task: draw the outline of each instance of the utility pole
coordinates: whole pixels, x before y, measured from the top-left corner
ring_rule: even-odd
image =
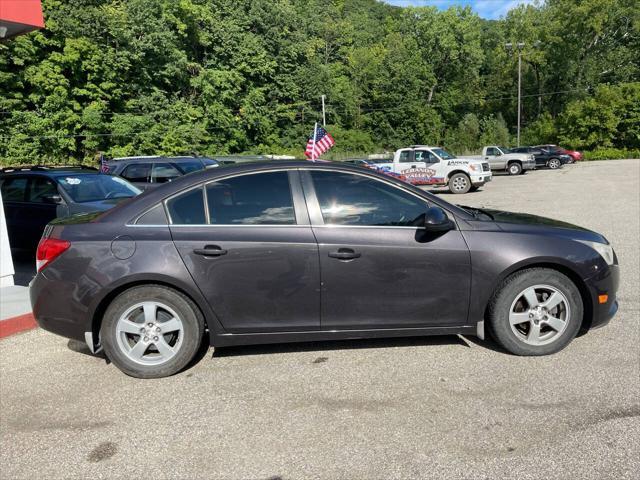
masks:
[[[516,47],[518,51],[518,86],[517,109],[517,146],[520,146],[521,115],[521,63],[522,51],[525,45],[524,41],[516,43]],[[505,46],[509,53],[513,48],[513,43],[506,43]]]
[[[323,127],[326,127],[326,123],[325,104],[325,95],[321,95],[322,105],[322,113],[323,123]]]

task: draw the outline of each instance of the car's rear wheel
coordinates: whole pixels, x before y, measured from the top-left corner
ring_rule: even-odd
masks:
[[[575,284],[565,275],[552,269],[536,268],[518,272],[507,278],[498,289],[489,306],[489,328],[496,341],[508,351],[517,355],[545,355],[558,352],[571,342],[578,332],[583,318],[583,306],[580,293]]]
[[[550,169],[557,169],[561,167],[561,163],[559,159],[555,158],[553,158],[548,161],[548,165]]]
[[[457,194],[462,194],[466,193],[470,190],[471,186],[471,180],[466,174],[462,173],[457,173],[452,175],[448,183],[449,189],[452,193]]]
[[[102,345],[108,357],[120,370],[129,375],[140,378],[158,378],[172,375],[183,369],[195,356],[200,346],[204,332],[204,321],[199,310],[188,297],[177,291],[161,285],[145,285],[131,288],[118,295],[109,306],[104,315],[100,333]]]
[[[522,173],[522,166],[519,162],[513,162],[508,165],[508,173],[511,175],[518,175]]]

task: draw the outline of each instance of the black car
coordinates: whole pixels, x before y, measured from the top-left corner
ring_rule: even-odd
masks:
[[[547,167],[551,169],[556,169],[561,168],[564,164],[571,163],[572,160],[570,156],[552,149],[540,147],[530,147],[527,146],[523,147],[516,147],[508,150],[513,153],[526,153],[531,154],[534,156],[536,163],[536,167]]]
[[[169,182],[183,175],[208,168],[219,166],[219,161],[205,157],[194,157],[190,156],[174,157],[148,156],[140,156],[138,157],[123,157],[105,161],[106,171],[111,174],[121,176],[133,184],[143,189],[157,186],[163,183]]]
[[[96,169],[87,167],[37,167],[4,168],[0,174],[0,184],[11,248],[30,250],[35,249],[46,225],[55,218],[87,212],[107,210],[123,200],[138,195],[141,191],[123,179],[99,173]]]
[[[520,355],[549,355],[565,347],[579,331],[605,324],[617,312],[618,262],[612,247],[602,235],[567,223],[529,215],[456,206],[399,180],[368,169],[335,163],[274,162],[217,168],[185,176],[104,213],[51,222],[37,254],[41,266],[30,291],[34,315],[41,327],[64,336],[85,341],[93,352],[102,347],[111,361],[127,374],[144,378],[168,376],[183,369],[193,359],[203,340],[216,347],[235,345],[317,340],[457,334],[485,336],[487,331],[508,351]]]

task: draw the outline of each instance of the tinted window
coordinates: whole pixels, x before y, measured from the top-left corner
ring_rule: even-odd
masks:
[[[494,156],[498,154],[498,150],[496,148],[492,147],[491,147],[487,149],[486,154],[489,156]]]
[[[151,164],[146,163],[144,164],[133,164],[126,167],[121,176],[132,182],[139,182],[144,183],[148,182],[150,172]]]
[[[30,180],[30,185],[28,197],[28,202],[41,203],[51,203],[51,197],[58,194],[56,186],[48,179],[41,177],[32,177]]]
[[[311,173],[325,224],[349,225],[388,226],[413,226],[425,212],[427,208],[426,202],[402,190],[381,181],[362,176],[345,173],[315,171]]]
[[[167,206],[170,217],[173,224],[197,224],[199,225],[206,224],[206,220],[204,206],[203,192],[202,188],[197,188],[188,191],[167,201]]]
[[[90,174],[76,175],[70,174],[57,177],[57,181],[67,194],[71,197],[73,201],[78,203],[99,201],[109,199],[116,199],[129,198],[139,194],[142,191],[122,178],[106,174]]]
[[[165,183],[177,178],[181,175],[180,171],[171,164],[167,163],[157,163],[153,165],[152,172],[152,183]]]
[[[296,223],[293,204],[287,172],[272,172],[266,173],[246,175],[218,181],[207,185],[207,199],[211,224],[240,225],[287,225]]]
[[[197,160],[191,161],[182,161],[175,164],[178,169],[184,174],[186,174],[204,169],[204,164]]]
[[[25,201],[26,188],[27,182],[27,178],[12,178],[8,177],[10,178],[6,178],[2,184],[1,190],[2,194],[2,198],[4,202],[15,201],[20,202]]]

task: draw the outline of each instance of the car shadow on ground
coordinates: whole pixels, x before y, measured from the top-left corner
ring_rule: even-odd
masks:
[[[372,339],[352,340],[319,341],[292,343],[253,345],[215,348],[211,358],[234,356],[263,355],[304,352],[321,352],[343,350],[382,348],[398,348],[420,346],[455,345],[469,348],[470,347],[463,337],[456,335],[448,335],[444,336],[406,337]]]

